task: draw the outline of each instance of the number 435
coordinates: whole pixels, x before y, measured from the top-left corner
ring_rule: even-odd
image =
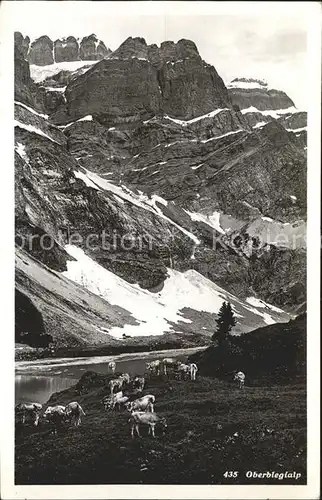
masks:
[[[223,474],[225,478],[236,478],[238,476],[238,472],[236,471],[227,471]]]

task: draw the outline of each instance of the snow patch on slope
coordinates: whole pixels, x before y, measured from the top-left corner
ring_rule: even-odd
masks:
[[[20,157],[26,162],[28,163],[29,159],[29,158],[26,153],[25,149],[26,149],[25,145],[22,145],[24,144],[18,142],[16,146],[15,145],[15,150]]]
[[[287,128],[285,129],[290,132],[296,133],[304,131],[307,131],[307,126],[305,126],[303,127],[295,129]]]
[[[55,87],[45,86],[43,87],[47,90],[45,91],[55,92],[53,91],[58,92],[63,92],[61,93],[65,92],[66,88],[66,86],[62,87]]]
[[[242,129],[238,129],[240,130],[233,131],[217,136],[212,137],[208,139],[200,141],[203,143],[207,143],[207,142],[215,140],[220,139],[227,136],[236,134],[245,131]]]
[[[220,223],[220,212],[215,212],[214,211],[212,215],[206,215],[196,212],[185,211],[189,215],[193,221],[198,221],[203,222],[217,231],[225,235],[225,231],[221,228]]]
[[[246,300],[246,302],[253,306],[261,308],[267,308],[278,313],[282,313],[284,312],[280,309],[272,305],[267,303],[260,299],[253,297],[247,297]]]
[[[87,115],[75,121],[71,122],[66,125],[63,125],[57,127],[63,129],[65,129],[76,123],[84,121],[93,121],[93,119],[92,115]]]
[[[114,327],[101,330],[117,338],[122,339],[124,333],[128,335],[143,336],[161,335],[166,332],[171,331],[172,327],[169,322],[179,323],[177,322],[191,323],[191,320],[184,318],[179,311],[186,307],[199,311],[218,313],[223,301],[228,300],[233,302],[233,308],[237,317],[242,317],[241,312],[246,309],[264,318],[265,323],[274,322],[270,315],[247,306],[238,299],[195,271],[190,270],[183,273],[168,268],[168,277],[165,281],[163,289],[157,294],[141,289],[138,285],[129,283],[102,267],[85,254],[82,249],[72,245],[66,245],[65,250],[77,260],[67,261],[67,270],[62,273],[66,277],[88,289],[93,293],[100,296],[110,303],[123,308],[130,312],[139,324],[132,325],[128,324],[121,327]]]
[[[104,179],[94,172],[84,169],[83,180],[86,179],[97,187],[110,192],[122,199],[127,201],[139,207],[154,213],[158,215],[191,239],[195,244],[200,245],[200,240],[195,235],[181,226],[165,215],[161,209],[157,204],[157,202],[167,207],[167,201],[158,195],[152,195],[150,199],[140,191],[138,195],[133,192],[124,185],[118,186]]]
[[[294,106],[292,106],[288,108],[284,108],[275,110],[260,110],[253,106],[252,106],[241,110],[242,115],[243,114],[252,113],[259,113],[265,116],[270,116],[276,119],[280,118],[282,115],[287,114],[292,114],[297,113],[300,111]]]
[[[266,122],[262,121],[260,122],[259,122],[251,128],[254,128],[252,129],[261,128],[265,125],[266,125]]]
[[[181,120],[173,118],[167,115],[164,116],[164,118],[169,120],[182,126],[187,126],[190,124],[197,122],[206,118],[211,118],[220,113],[223,111],[229,110],[229,108],[219,108],[217,109],[212,111],[204,115],[196,117],[192,119],[188,120]],[[143,122],[146,123],[148,122]]]
[[[74,173],[75,177],[80,179],[85,183],[87,187],[90,187],[96,189],[96,190],[101,191],[99,187],[90,180],[87,175],[80,171],[74,171]]]
[[[35,133],[44,137],[55,143],[59,144],[59,143],[46,134],[41,130],[31,125],[22,123],[16,120],[14,120],[14,124],[15,128],[16,126],[31,132]]]
[[[66,61],[44,66],[30,65],[30,75],[32,79],[35,83],[39,83],[49,77],[53,76],[63,70],[71,71],[75,71],[78,69],[88,65],[93,65],[99,61],[89,61],[70,61],[66,62]]]
[[[34,110],[33,108],[29,107],[22,103],[18,101],[14,101],[14,104],[24,108],[33,114],[45,119],[48,119],[48,115],[44,114],[42,114]]]

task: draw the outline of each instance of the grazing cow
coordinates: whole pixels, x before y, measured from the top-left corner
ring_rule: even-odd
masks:
[[[51,423],[53,427],[51,432],[55,435],[57,435],[57,430],[62,428],[62,424],[66,422],[68,420],[68,416],[66,415],[65,406],[59,405],[55,405],[57,406],[49,406],[44,413],[43,416],[47,422]]]
[[[154,413],[136,411],[131,414],[131,416],[129,420],[132,438],[134,438],[134,430],[136,430],[137,436],[141,437],[139,430],[139,425],[147,425],[149,428],[149,435],[151,432],[154,439],[155,437],[155,426],[159,424],[162,428],[164,434],[167,427],[167,423],[165,417],[160,417]]]
[[[183,363],[180,363],[177,367],[177,373],[181,379],[186,377],[187,376],[191,376],[191,370],[190,365],[187,365]]]
[[[32,420],[34,426],[37,426],[39,422],[40,414],[42,407],[43,406],[39,403],[18,403],[20,404],[16,405],[15,410],[16,414],[21,417],[21,424],[25,424],[26,420]]]
[[[123,393],[124,392],[120,391],[116,393],[111,395],[106,395],[102,400],[103,406],[104,404],[104,409],[106,410],[111,407],[111,403],[116,399],[123,397]]]
[[[122,407],[125,408],[126,408],[126,404],[129,402],[129,398],[128,396],[124,396],[119,398],[118,399],[113,401],[113,405],[112,410],[116,405],[119,411]]]
[[[142,392],[144,388],[145,384],[145,379],[144,377],[140,377],[136,376],[133,381],[133,387],[139,389],[140,392]]]
[[[45,418],[45,419],[53,413],[57,412],[60,413],[64,412],[65,414],[66,407],[62,405],[56,405],[54,406],[48,406],[45,411],[43,415]]]
[[[109,382],[109,386],[111,395],[113,395],[114,391],[115,388],[121,390],[124,383],[124,379],[118,378],[116,379],[111,379]]]
[[[136,411],[144,411],[153,413],[154,412],[154,408],[155,396],[153,395],[146,395],[142,397],[126,404],[126,408],[131,412]]]
[[[240,371],[236,373],[235,372],[234,379],[238,384],[239,388],[243,388],[245,383],[245,374],[242,372]]]
[[[174,369],[178,366],[179,362],[176,360],[172,358],[164,358],[162,361],[162,363],[164,375],[167,375],[167,368],[170,369],[168,368]]]
[[[190,368],[190,374],[191,380],[196,380],[196,374],[198,370],[198,368],[196,364],[195,363],[191,363],[188,365]]]
[[[112,372],[114,375],[116,368],[116,363],[114,361],[110,361],[108,364],[108,370]]]
[[[131,379],[129,374],[128,373],[125,373],[121,374],[118,378],[124,381],[122,382],[128,384],[129,384]]]
[[[161,360],[155,360],[146,364],[146,371],[151,374],[153,374],[160,375],[161,365]]]
[[[110,409],[114,409],[116,405],[120,411],[122,405],[124,407],[129,400],[129,396],[124,396],[122,391],[119,392],[110,396],[106,396],[103,400],[103,402],[105,410]]]
[[[86,415],[82,408],[78,402],[71,402],[66,406],[65,410],[66,416],[70,418],[72,423],[74,423],[75,426],[79,426],[81,422],[81,416],[85,416]]]

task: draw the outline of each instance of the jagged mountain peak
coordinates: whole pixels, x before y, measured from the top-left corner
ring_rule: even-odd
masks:
[[[197,48],[194,42],[186,39],[182,39],[176,42],[170,40],[164,41],[159,46],[156,44],[149,45],[143,37],[129,37],[112,53],[111,58],[119,58],[126,59],[131,57],[134,58],[144,58],[155,64],[159,64],[162,61],[179,61],[190,58],[196,58],[201,59]]]
[[[98,37],[94,34],[80,38],[70,35],[66,37],[62,37],[53,41],[49,36],[43,35],[30,42],[30,37],[25,37],[19,32],[15,32],[15,47],[22,52],[24,57],[30,64],[38,66],[46,66],[61,62],[100,60],[108,56],[112,51],[105,46],[103,41],[98,39]]]

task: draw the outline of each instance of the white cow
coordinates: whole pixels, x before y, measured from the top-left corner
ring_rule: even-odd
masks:
[[[180,363],[177,367],[177,373],[179,374],[180,378],[185,378],[185,376],[191,376],[191,370],[190,365],[187,365],[183,363]]]
[[[111,396],[107,396],[103,399],[103,403],[106,411],[108,409],[114,409],[116,405],[120,411],[122,405],[124,407],[129,400],[129,396],[124,396],[122,391],[119,392]]]
[[[155,360],[146,364],[146,371],[152,374],[160,375],[161,368],[162,364],[161,360]]]
[[[234,378],[234,382],[235,380],[238,384],[239,388],[243,388],[245,383],[245,375],[242,371],[238,371],[240,372],[235,373]]]
[[[188,365],[190,368],[190,374],[191,380],[196,380],[196,374],[198,370],[198,368],[196,364],[195,363],[191,363]]]
[[[78,402],[71,402],[66,406],[65,411],[67,417],[71,419],[71,421],[75,426],[79,426],[81,422],[81,416],[85,416],[86,415],[81,406]]]
[[[167,374],[167,367],[169,370],[169,368],[173,369],[177,367],[178,365],[178,361],[172,358],[164,358],[162,361],[163,371],[166,376]]]
[[[122,389],[124,383],[124,379],[122,378],[118,378],[116,379],[112,379],[110,380],[108,385],[109,385],[111,395],[113,395],[114,391],[115,388],[120,390],[121,389]]]
[[[128,396],[124,396],[117,399],[117,400],[113,402],[113,405],[112,410],[116,405],[119,411],[120,410],[123,406],[125,408],[127,403],[129,402],[129,398]]]
[[[102,400],[104,407],[106,411],[108,407],[109,409],[112,402],[115,398],[118,398],[123,397],[123,393],[124,392],[120,391],[116,393],[111,395],[106,395]]]
[[[126,404],[126,408],[131,412],[137,411],[154,412],[154,408],[155,396],[153,395],[146,395]]]
[[[129,384],[131,379],[129,374],[127,373],[122,373],[118,378],[122,380],[127,384]]]
[[[111,360],[108,364],[108,370],[112,372],[114,375],[116,368],[116,362],[112,361]]]
[[[26,423],[26,420],[32,420],[35,427],[36,426],[37,426],[39,422],[40,414],[42,407],[43,406],[39,403],[20,403],[15,407],[15,411],[18,416],[21,417],[21,423],[24,424]]]
[[[155,435],[155,426],[160,425],[163,430],[163,435],[167,427],[167,423],[165,417],[160,417],[154,413],[146,412],[136,411],[131,414],[131,416],[129,420],[132,438],[134,438],[134,429],[136,432],[138,437],[141,437],[139,430],[139,425],[145,425],[149,426],[149,435],[151,432],[154,439]]]
[[[62,427],[62,425],[68,418],[66,414],[66,407],[61,405],[57,405],[55,406],[49,406],[44,413],[43,416],[47,422],[51,423],[53,426],[52,432],[55,436],[57,433],[57,429]]]

